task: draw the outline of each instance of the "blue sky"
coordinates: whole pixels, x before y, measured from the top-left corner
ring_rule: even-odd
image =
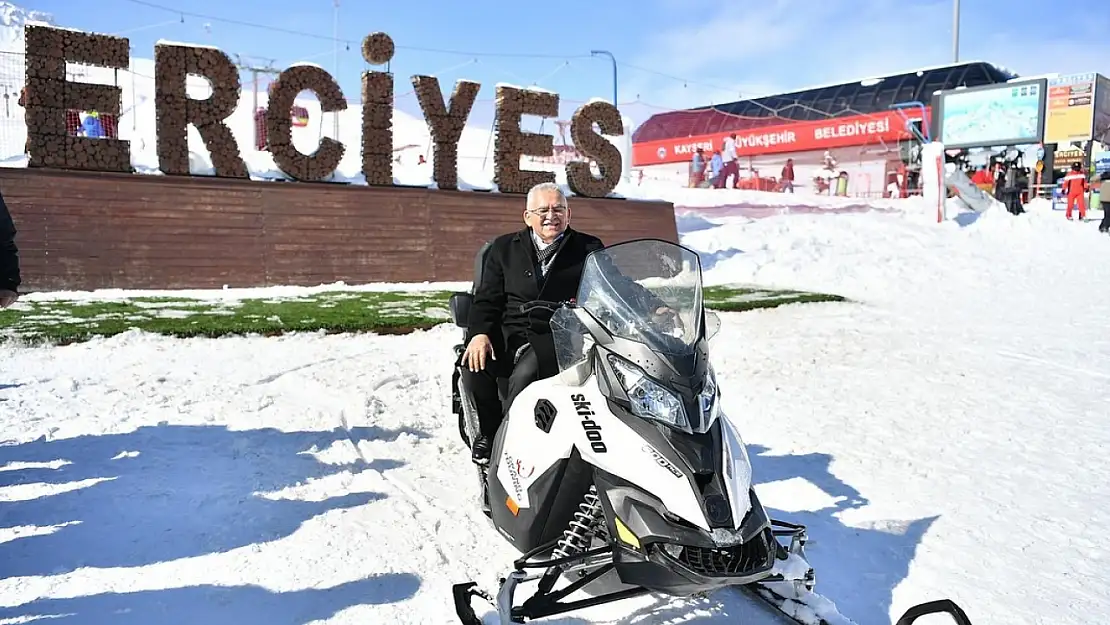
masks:
[[[437,75],[448,92],[456,79],[477,80],[483,85],[471,119],[486,125],[492,117],[495,83],[537,84],[562,95],[564,118],[591,97],[612,98],[612,71],[609,58],[590,58],[591,49],[610,50],[618,60],[620,109],[638,124],[652,113],[867,77],[951,62],[952,0],[762,0],[755,2],[708,0],[566,0],[555,3],[509,2],[505,0],[427,0],[420,2],[340,0],[338,37],[348,43],[340,45],[338,79],[348,99],[359,99],[359,72],[368,68],[358,51],[361,38],[372,31],[387,31],[399,46],[391,69],[396,75],[399,109],[419,111],[408,78],[417,73]],[[333,38],[334,0],[100,0],[22,0],[16,5],[53,13],[59,25],[129,37],[134,56],[152,58],[157,39],[212,45],[262,64],[272,61],[279,68],[301,60],[314,62],[335,73]],[[1004,3],[962,2],[960,58],[992,61],[1025,75],[1053,71],[1110,73],[1110,16],[1105,0],[1075,0],[1057,5],[1031,0],[1009,0]],[[269,30],[223,20],[267,26]]]

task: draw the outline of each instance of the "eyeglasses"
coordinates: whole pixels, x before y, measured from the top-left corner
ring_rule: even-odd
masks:
[[[566,213],[568,207],[561,205],[555,205],[531,209],[527,212],[534,215],[543,215],[549,213],[559,215]]]

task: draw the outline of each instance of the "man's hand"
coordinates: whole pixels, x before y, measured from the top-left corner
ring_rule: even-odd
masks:
[[[494,360],[496,360],[492,344],[488,336],[484,334],[478,334],[472,337],[464,353],[464,361],[472,372],[484,370],[486,366],[486,360],[487,354]]]
[[[673,317],[678,321],[678,315],[676,311],[669,307],[665,306],[661,306],[654,311],[654,315],[658,317]]]
[[[15,303],[18,298],[18,294],[14,291],[4,289],[0,289],[0,309],[5,308]]]
[[[686,328],[676,310],[666,306],[661,306],[654,311],[655,318],[657,323],[661,320],[665,320],[671,323],[674,328],[681,331]]]

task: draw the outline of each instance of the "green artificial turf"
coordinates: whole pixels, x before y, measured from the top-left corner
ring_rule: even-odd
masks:
[[[107,301],[22,301],[0,313],[0,339],[63,344],[101,336],[109,336],[134,329],[178,337],[210,337],[251,334],[273,335],[298,331],[402,333],[431,327],[449,321],[447,302],[450,293],[443,291],[408,292],[330,291],[303,297],[264,298],[218,301],[165,297],[144,297]],[[792,291],[780,291],[739,286],[715,286],[704,289],[707,308],[722,311],[742,311],[793,303],[843,301],[839,296]]]
[[[735,312],[766,308],[771,308],[787,304],[801,303],[842,302],[847,300],[837,295],[811,292],[765,289],[730,285],[705,287],[703,294],[706,307],[713,310]]]

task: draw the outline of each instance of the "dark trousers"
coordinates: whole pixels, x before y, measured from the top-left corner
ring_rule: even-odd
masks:
[[[1110,231],[1110,201],[1101,201],[1101,207],[1103,211],[1103,216],[1099,226],[1099,231]]]
[[[739,174],[738,161],[735,160],[724,163],[719,178],[715,181],[714,186],[716,188],[725,188],[728,177],[733,177],[733,187],[736,188],[739,182]]]
[[[461,379],[465,387],[473,397],[480,425],[481,434],[492,439],[496,433],[509,406],[515,397],[529,384],[538,378],[539,364],[536,352],[528,347],[515,365],[505,364],[501,361],[487,360],[486,370],[471,372],[467,367],[462,370]],[[508,386],[504,403],[500,400],[497,382],[497,377],[508,377]]]

